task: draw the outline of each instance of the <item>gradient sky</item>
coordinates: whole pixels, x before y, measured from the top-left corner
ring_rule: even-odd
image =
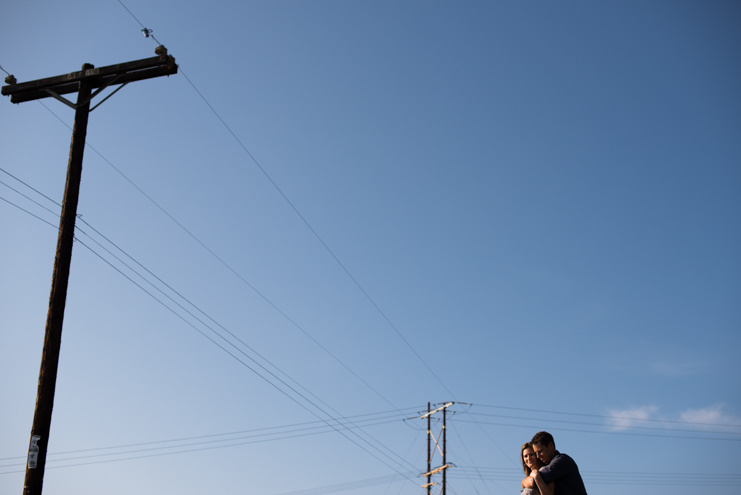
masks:
[[[84,62],[100,67],[150,57],[159,40],[181,64],[178,75],[128,84],[90,116],[47,468],[44,492],[59,495],[180,493],[422,495],[426,462],[425,421],[414,419],[432,403],[455,401],[448,419],[448,489],[451,495],[505,495],[519,492],[519,447],[541,429],[553,432],[557,448],[577,460],[590,495],[734,492],[741,484],[736,456],[741,438],[741,194],[741,7],[735,2],[352,2],[330,1],[213,2],[121,0],[61,2],[30,0],[5,4],[0,21],[0,66],[22,82],[77,71]],[[0,494],[20,493],[33,413],[67,159],[74,111],[52,98],[15,105],[4,97],[0,105],[0,268]]]

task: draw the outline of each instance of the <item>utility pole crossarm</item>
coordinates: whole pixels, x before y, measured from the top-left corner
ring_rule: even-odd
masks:
[[[419,417],[419,419],[423,419],[436,413],[440,411],[453,405],[454,405],[454,402],[449,402],[447,403],[446,403],[442,406]]]
[[[11,84],[2,87],[1,94],[5,96],[11,96],[11,103],[18,103],[35,100],[52,96],[51,91],[59,95],[77,92],[81,81],[89,81],[91,89],[103,87],[113,83],[120,84],[162,76],[176,74],[178,67],[175,62],[175,58],[167,54],[167,50],[163,47],[159,47],[161,54],[159,56],[120,64],[74,72],[67,74],[15,84]]]
[[[452,465],[450,464],[446,464],[444,465],[439,467],[427,473],[424,473],[421,475],[422,477],[429,476],[439,473],[448,468],[452,467]]]

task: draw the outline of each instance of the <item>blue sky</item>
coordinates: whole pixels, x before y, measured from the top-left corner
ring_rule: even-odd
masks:
[[[741,481],[735,457],[741,432],[740,340],[741,100],[741,9],[733,2],[311,2],[110,2],[17,2],[4,7],[0,23],[0,66],[21,82],[153,56],[156,43],[139,32],[149,27],[181,65],[179,75],[129,84],[91,114],[58,378],[44,490],[57,494],[259,493],[264,495],[346,493],[420,494],[427,460],[423,420],[408,420],[432,403],[455,401],[448,423],[449,486],[453,495],[499,495],[519,490],[518,448],[539,429],[553,432],[558,449],[576,458],[590,494],[701,493],[710,486],[732,491]],[[2,220],[0,310],[0,493],[20,493],[34,405],[58,222],[67,160],[73,111],[53,99],[14,105],[6,97],[0,106],[0,216]],[[349,428],[340,433],[327,426],[338,420]]]

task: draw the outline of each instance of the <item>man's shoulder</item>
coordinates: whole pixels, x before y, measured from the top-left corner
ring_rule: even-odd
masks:
[[[554,479],[560,478],[573,471],[578,471],[575,461],[567,455],[556,451],[555,455],[547,465],[541,468],[541,472],[546,475],[547,480],[551,482],[551,476],[555,477]]]
[[[551,460],[549,464],[549,465],[555,463],[574,463],[575,465],[575,461],[569,456],[567,454],[556,451],[556,452],[554,456]]]
[[[569,456],[557,451],[551,461],[541,472],[541,476],[545,482],[556,481],[556,492],[559,493],[573,495],[586,495],[586,491],[576,462]]]

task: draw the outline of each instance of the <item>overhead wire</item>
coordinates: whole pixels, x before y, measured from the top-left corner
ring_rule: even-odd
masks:
[[[403,340],[404,340],[416,354],[416,352],[401,334],[395,326],[388,319],[385,314],[380,311],[380,309],[354,278],[350,273],[324,242],[318,235],[311,226],[308,222],[301,214],[298,210],[290,201],[287,197],[278,186],[267,173],[267,172],[260,164],[239,139],[233,132],[225,122],[211,105],[205,97],[195,85],[188,77],[185,72],[181,70],[184,76],[188,81],[194,89],[219,119],[222,123],[237,141],[244,150],[250,156],[260,169],[298,215],[304,222],[307,226],[314,234],[341,266],[353,280],[358,286],[361,290],[384,316]],[[242,277],[240,276],[220,258],[201,241],[198,239],[171,216],[166,211],[165,213],[190,235],[195,239],[205,248],[220,261],[224,264],[244,281],[249,286],[259,295],[269,303],[300,330],[304,333],[312,340],[343,366],[360,380],[373,391],[386,401],[393,406],[393,404],[358,375],[317,341],[294,321],[290,318],[281,310],[270,301],[250,284]],[[143,31],[149,31],[123,3],[119,0],[119,2],[140,25],[144,28]],[[434,373],[430,367],[422,360],[422,361],[434,375]],[[98,154],[102,156],[97,150],[93,150]],[[154,41],[160,42],[153,37]],[[158,204],[157,206],[164,211]],[[416,355],[421,359],[422,356]],[[148,195],[144,195],[146,196],[151,200]],[[128,181],[134,183],[127,178]],[[204,323],[200,319],[199,322]],[[222,339],[224,337],[219,335]],[[396,454],[391,451],[395,456]],[[189,311],[189,314],[193,315]],[[435,377],[439,379],[435,374]],[[49,108],[44,105],[47,109]],[[142,190],[137,187],[140,191]]]
[[[281,370],[244,341],[208,315],[165,282],[133,258],[93,227],[87,221],[81,220],[99,235],[105,239],[143,269],[155,278],[215,324],[226,332],[238,342],[266,362],[291,381],[334,412],[342,417],[341,413],[328,404]],[[194,317],[195,316],[154,285],[149,283],[156,289]],[[393,455],[400,457],[400,456],[373,438],[368,435],[371,440],[376,442]],[[93,239],[94,241],[118,260],[122,261],[103,246]],[[366,431],[360,430],[362,433],[367,435]],[[201,323],[205,325],[200,319],[196,318]],[[206,325],[209,329],[214,330]]]
[[[117,446],[75,450],[73,451],[50,453],[47,462],[52,464],[65,463],[76,460],[117,457],[109,462],[124,461],[140,458],[140,455],[130,456],[139,453],[160,451],[157,455],[171,455],[223,448],[235,447],[250,444],[290,439],[327,433],[334,431],[320,421],[284,426],[246,430],[238,432],[224,433],[150,442],[144,442]],[[343,429],[348,429],[389,424],[400,420],[398,414],[390,415],[386,414],[378,417],[370,417],[362,420],[362,427],[348,421],[342,424]],[[14,467],[23,466],[25,457],[2,458],[0,461],[17,461],[13,463],[0,465],[0,469]],[[56,467],[71,467],[70,464]],[[212,445],[207,448],[200,448],[205,445]],[[0,474],[9,474],[9,472],[0,472]],[[226,436],[230,438],[213,438]],[[355,417],[369,416],[368,414]],[[374,413],[375,416],[382,413]]]
[[[28,200],[50,213],[54,214],[58,214],[58,212],[55,212],[36,201],[31,198],[25,194],[14,188],[5,182],[0,180],[0,183],[18,194]],[[1,168],[0,167],[0,171],[1,171],[7,174],[8,172]]]
[[[669,430],[665,428],[635,425],[631,425],[625,426],[609,424],[588,422],[570,421],[566,420],[552,419],[534,418],[518,416],[477,413],[469,413],[471,415],[512,419],[521,419],[537,421],[542,421],[560,423],[592,426],[613,427],[648,430],[663,431],[675,431],[693,433],[710,433],[734,435],[741,435],[741,432],[735,432],[699,430],[682,429],[676,430]],[[631,419],[631,421],[640,421],[640,419]],[[676,422],[666,422],[670,424],[676,424]],[[712,425],[715,426],[728,426],[726,425]],[[618,419],[612,418],[608,417],[608,419]]]
[[[601,434],[644,437],[659,438],[666,438],[695,440],[716,441],[720,441],[741,442],[741,438],[731,438],[711,437],[691,436],[673,435],[667,434],[663,435],[643,433],[632,433],[624,431],[612,431],[604,430],[600,431],[569,428],[553,427],[549,427],[549,430],[560,431],[566,431],[584,433]],[[515,428],[526,428],[531,430],[534,428],[542,428],[542,425],[535,426],[531,425],[525,425],[505,423],[485,422],[468,421],[459,419],[458,422],[482,424],[486,425],[512,427]],[[721,434],[716,432],[707,432],[710,434]],[[546,420],[537,420],[540,421],[548,421]]]
[[[178,225],[205,248],[214,256],[221,262],[237,275],[239,276],[239,278],[249,286],[259,295],[264,299],[280,313],[285,317],[305,334],[326,352],[336,360],[344,367],[354,375],[373,391],[380,396],[387,402],[393,406],[393,404],[381,394],[366,382],[358,375],[340,360],[335,356],[327,349],[317,341],[294,321],[290,318],[281,310],[270,301],[248,282],[235,271],[219,257],[211,250],[201,241],[176,220],[167,212],[155,202],[152,199],[130,180],[119,170],[114,166],[113,168],[117,171],[141,192],[151,201],[159,208],[164,212]],[[276,188],[284,198],[291,206],[299,216],[306,224],[310,229],[325,246],[330,253],[345,270],[347,271],[346,269],[334,255],[329,248],[313,229],[306,220],[295,207],[280,189],[277,185],[267,173],[264,169],[249,151],[243,144],[239,138],[233,133],[229,127],[218,114],[215,109],[214,109],[203,95],[182,70],[184,76],[196,91],[211,109],[214,113],[239,143],[248,154],[255,162],[258,166],[263,172],[270,181]],[[190,316],[196,319],[199,323],[204,324],[210,330],[230,345],[236,348],[233,343],[226,339],[212,328],[211,328],[202,321],[181,305],[175,301],[168,295],[161,290],[153,284],[151,282],[147,281],[151,285],[160,292],[173,302],[183,310],[187,312]],[[148,294],[153,297],[164,306],[170,310],[174,312],[171,308],[155,297],[155,296],[128,277],[127,278],[133,283],[138,286]],[[89,249],[98,256],[104,261],[111,265],[113,268],[118,270],[122,275],[127,276],[119,270],[97,253],[84,243],[80,241],[81,244]],[[136,271],[131,269],[131,267],[127,265],[119,258],[114,255],[108,250],[98,243],[93,239],[94,243],[95,242],[104,249],[111,255],[115,257],[120,263],[122,263],[135,273],[137,273]],[[140,23],[145,30],[149,31],[144,26],[128,8],[119,0],[119,2],[132,16],[136,21]],[[223,326],[219,325],[222,328],[234,338],[235,338],[239,341],[244,345],[249,348],[246,344],[240,340],[233,334],[224,328]],[[101,157],[112,166],[113,166],[105,157],[91,146],[90,146],[93,151],[97,153]],[[390,452],[398,457],[399,456],[379,442],[375,441],[380,445]],[[269,373],[275,378],[282,382],[284,385],[288,385],[278,378],[273,375],[270,371],[262,368]],[[40,102],[43,106],[53,114],[61,121],[58,116],[42,103]],[[243,362],[237,358],[221,346],[220,347],[233,357],[239,361]],[[195,307],[192,303],[183,297],[175,291],[173,291],[177,294],[187,302]],[[246,358],[253,360],[258,366],[262,366],[261,365],[245,354]],[[250,370],[258,374],[254,369],[249,366],[247,366]],[[357,283],[352,276],[348,271],[348,275]],[[308,400],[303,395],[299,394],[304,400]],[[307,402],[311,403],[314,407],[318,407],[310,401]],[[160,42],[153,37],[153,38],[158,44]],[[244,352],[237,348],[238,351],[244,354]],[[209,338],[212,342],[218,345],[216,342]],[[297,392],[293,388],[289,386],[294,392]],[[276,386],[268,380],[266,380],[274,386]],[[173,290],[172,288],[168,286],[169,290]],[[116,247],[119,248],[115,244],[111,243]],[[398,332],[399,329],[393,328]],[[82,232],[88,235],[84,231],[80,230]],[[305,390],[307,390],[304,387],[300,387]],[[370,445],[374,448],[377,448],[373,445]],[[68,128],[67,124],[62,121]],[[199,331],[201,333],[208,338],[206,335]],[[157,276],[156,278],[162,282]],[[295,380],[291,380],[296,384]],[[371,436],[371,440],[375,440]],[[150,274],[152,273],[148,270],[147,270]],[[85,223],[90,226],[86,221]],[[326,405],[328,404],[321,401]],[[362,287],[359,286],[362,291]],[[196,327],[191,324],[194,328]],[[261,377],[264,379],[266,377]],[[315,399],[317,397],[314,395]],[[327,415],[331,417],[328,413]],[[367,435],[364,431],[363,433]],[[106,239],[107,240],[110,242],[110,240]],[[144,280],[146,280],[143,276]],[[399,335],[403,338],[403,336]],[[254,352],[254,350],[250,348]],[[325,414],[327,413],[323,411]],[[210,320],[214,321],[213,319]],[[380,308],[379,309],[380,312]]]
[[[449,393],[451,392],[447,389],[447,388],[432,370],[417,353],[414,349],[393,324],[386,316],[370,297],[362,287],[347,269],[334,254],[314,230],[308,223],[304,217],[301,214],[280,189],[275,182],[274,182],[263,168],[252,155],[237,137],[231,130],[228,126],[221,118],[218,114],[203,96],[200,92],[185,74],[183,73],[184,76],[193,87],[196,91],[211,109],[217,117],[227,129],[231,132],[234,137],[244,149],[248,154],[255,162],[257,165],[263,172],[273,185],[280,193],[288,203],[294,210],[304,222],[307,226],[314,234],[317,238],[324,246],[327,250],[334,258],[353,281],[365,295],[368,299],[376,308],[380,313],[405,342],[425,365],[428,369],[438,380]],[[43,221],[56,228],[57,227],[37,216],[4,199],[5,198],[0,198],[14,206],[15,206],[25,212]],[[582,416],[586,416],[603,417],[613,419],[621,419],[609,416],[591,415],[587,414],[571,413],[558,413],[551,411],[552,413],[559,414],[577,414]],[[702,424],[714,426],[733,426],[738,427],[738,425],[724,425],[705,423],[690,423],[678,421],[676,421],[673,423],[699,424],[697,425]],[[289,495],[287,494],[296,495],[317,495],[315,494],[303,493],[309,491],[304,491],[302,492],[289,492],[285,494],[279,494],[282,495]],[[504,407],[504,408],[509,409],[517,409],[525,411],[547,412],[549,411],[541,411],[533,410],[518,408],[508,408]],[[224,262],[202,243],[201,244],[214,255],[217,259],[223,263],[228,267]],[[138,20],[120,0],[118,0],[125,9],[139,22]],[[189,234],[195,238],[196,237],[191,234],[184,228],[186,227],[184,227],[172,217],[171,218],[179,225]],[[145,193],[134,184],[135,187],[148,197]],[[501,417],[509,417],[507,416],[488,415],[488,416]],[[625,418],[623,419],[637,420],[637,418]],[[485,407],[503,407],[501,406],[482,406]],[[396,477],[400,475],[398,475],[391,475],[390,477]],[[7,73],[4,69],[0,66],[0,69]],[[654,420],[646,419],[648,420],[643,420],[646,421],[656,421]],[[85,222],[90,228],[94,228],[88,224]],[[264,298],[260,293],[256,291],[260,296]],[[98,150],[93,150],[97,153],[102,157],[97,151]],[[84,247],[86,247],[92,251],[92,249],[87,246]],[[518,418],[521,419],[531,419],[529,418]],[[321,493],[331,493],[329,492],[318,492]],[[96,232],[102,236],[102,234],[100,234],[96,229]],[[581,424],[581,423],[573,422],[576,424]],[[584,424],[593,424],[591,423],[582,423]],[[559,421],[561,422],[567,423],[566,422],[566,421]],[[166,211],[165,213],[169,216],[170,216]],[[173,291],[175,289],[169,288]],[[248,285],[249,285],[249,283],[245,281]],[[552,420],[554,421],[558,421],[559,420]],[[673,421],[666,421],[668,422],[672,422]],[[142,268],[147,269],[142,266]],[[39,203],[35,203],[38,204],[41,206]],[[476,413],[471,413],[474,414],[478,414]],[[336,486],[340,486],[338,485],[333,485]],[[142,23],[142,27],[144,27],[143,25]],[[46,211],[50,211],[52,210],[48,210]],[[290,319],[289,317],[289,321],[291,321]],[[354,483],[358,483],[360,482],[356,482]],[[373,485],[369,485],[367,486],[371,486]],[[343,490],[339,490],[337,491],[341,491]],[[155,41],[157,41],[156,38]],[[198,240],[197,237],[196,240]],[[253,290],[255,290],[254,287]],[[452,392],[451,395],[453,395]],[[490,423],[485,423],[488,424]],[[692,430],[687,430],[690,431]]]
[[[502,454],[512,465],[517,466],[517,464],[507,452],[499,445],[483,427],[482,425],[478,424],[475,418],[472,418],[473,423],[477,424],[478,427],[484,435]],[[459,404],[468,405],[470,410],[473,404],[465,402],[456,402]]]
[[[159,288],[90,236],[78,226],[76,229],[86,235],[120,263],[137,275],[193,318],[229,345],[279,382],[312,406],[334,421],[338,421],[335,417],[325,411],[262,365],[206,323]],[[126,278],[202,335],[272,386],[321,420],[331,424],[287,392],[240,359],[202,331],[195,325],[127,275],[112,263],[76,237],[77,241]],[[227,329],[211,318],[192,303],[176,292],[179,296],[207,317],[230,335],[296,384],[336,413],[340,413],[303,387],[241,340]],[[388,455],[371,442],[374,442],[393,455],[400,458],[400,456],[361,429],[361,430],[371,441],[359,436],[356,432],[351,431],[358,439],[385,456],[391,459]],[[386,465],[390,466],[339,430],[336,430],[341,434]],[[119,247],[103,236],[107,241],[123,252]],[[144,269],[151,274],[153,272]],[[127,254],[128,258],[134,259]],[[11,177],[15,177],[8,173]]]
[[[323,421],[341,435],[370,455],[375,458],[394,471],[399,472],[398,470],[350,437],[334,424],[338,420],[274,374],[265,368],[218,333],[216,334],[244,355],[282,384],[328,418],[326,419],[268,379],[216,341],[209,336],[160,300],[112,264],[98,253],[93,250],[83,242],[78,240],[78,242],[87,248],[95,255],[156,300],[165,307],[214,344],[240,363],[308,412]],[[355,434],[358,439],[390,460],[392,459],[377,447],[363,438]]]
[[[182,450],[182,447],[187,447],[183,445],[180,445],[181,451],[173,452],[143,455],[144,456],[129,457],[122,460],[138,459],[144,457],[151,457],[155,455],[170,455],[178,453],[193,452],[203,450],[209,450],[215,448],[220,448],[241,445],[248,443],[254,443],[255,441],[249,442],[242,442],[235,444],[207,447],[203,447],[192,449]],[[536,410],[530,409],[527,411],[536,412],[545,412],[561,414],[565,414],[587,416],[595,416],[602,417],[601,415],[597,415],[582,413],[574,413],[559,411],[558,412],[552,411]],[[53,227],[56,227],[49,222],[13,203],[4,198],[0,198],[4,200],[4,201],[41,220]],[[596,483],[607,483],[605,484],[623,482],[629,484],[645,484],[645,483],[633,481],[629,482],[625,480],[614,481],[606,480],[595,480]],[[32,201],[36,204],[43,207],[44,206],[34,201],[30,198],[4,183],[3,184]],[[489,406],[492,407],[496,407],[508,409],[517,409],[521,410],[525,408],[515,408],[507,406]],[[484,477],[478,468],[477,473],[480,477]],[[519,419],[535,420],[538,418],[520,418]],[[605,433],[603,432],[596,432],[583,430],[586,432],[595,433]],[[719,426],[715,423],[699,423],[702,424],[709,424]],[[82,465],[82,464],[75,464],[67,467]],[[94,463],[105,462],[113,462],[111,461],[100,461]],[[137,451],[129,452],[126,454],[136,453]],[[456,474],[451,473],[452,477],[455,478]],[[727,482],[725,485],[721,484],[718,486],[725,486],[729,484]],[[736,426],[734,425],[719,425],[721,426]],[[74,460],[76,459],[66,459],[66,461]],[[231,439],[228,441],[233,441],[238,439]],[[692,422],[681,422],[684,423],[688,423],[692,424]],[[508,425],[511,426],[522,426],[520,425]],[[325,419],[321,422],[327,423]],[[48,211],[54,213],[54,212],[45,208]],[[733,481],[729,483],[733,486]],[[605,416],[603,417],[612,418],[609,416]],[[92,463],[83,463],[86,465]],[[8,466],[0,466],[1,467],[10,467]],[[349,427],[345,426],[343,427],[347,428]],[[678,438],[684,438],[683,436]],[[693,436],[688,438],[694,438]],[[194,446],[192,444],[188,446]],[[7,474],[5,473],[0,473],[1,474]],[[88,249],[90,249],[87,245]]]
[[[20,210],[37,219],[45,223],[54,228],[58,228],[55,225],[48,221],[33,213],[10,201],[3,197],[0,197],[0,201],[1,200]]]
[[[364,288],[315,230],[304,216],[287,196],[236,134],[191,80],[179,65],[180,72],[233,138],[259,169],[286,202],[335,261],[352,281],[371,304],[436,380],[445,389],[447,393],[453,396],[451,391],[422,357]],[[121,0],[117,0],[134,19],[145,29],[144,24],[125,6]]]
[[[579,470],[587,485],[596,484],[612,484],[643,485],[647,486],[658,485],[734,486],[741,485],[741,474],[685,473],[665,473],[617,471],[612,472]],[[465,471],[483,472],[483,477],[488,480],[505,481],[519,481],[524,474],[521,470],[510,468],[499,468],[472,466],[458,466],[456,472]],[[461,479],[454,471],[450,476]]]
[[[320,408],[290,386],[237,347],[185,308],[155,286],[152,286],[156,289],[207,328],[213,332],[262,369],[307,401],[313,406],[329,417],[333,421],[339,421],[341,419],[347,419],[338,411],[303,386],[265,358],[243,341],[227,329],[194,306],[197,309],[241,344],[254,353],[303,390],[326,406],[339,416],[339,419]],[[400,456],[373,437],[361,428],[358,429],[371,440],[388,452],[404,461]],[[121,260],[103,246],[100,246],[119,261],[123,263]],[[378,450],[371,442],[370,446]],[[353,431],[350,431],[356,436],[359,435]],[[247,367],[254,372],[256,371],[250,367]],[[359,437],[360,440],[367,441]],[[94,242],[98,242],[93,239]],[[189,302],[187,299],[183,299]]]
[[[404,480],[397,475],[389,475],[380,477],[367,479],[344,483],[294,491],[281,493],[275,495],[320,495],[339,492],[385,484],[390,484]]]
[[[407,458],[411,452],[418,439],[421,434],[422,431],[420,430],[417,435],[412,441],[404,457]],[[419,457],[422,455],[422,451],[420,450],[418,454],[417,458],[414,464],[412,465],[416,465],[416,462],[419,461]],[[399,490],[399,494],[400,494],[404,486],[400,486]],[[390,490],[390,485],[388,485],[385,493],[388,493],[389,488]]]
[[[161,210],[179,226],[213,255],[218,260],[234,273],[256,293],[261,297],[267,302],[283,316],[297,328],[301,331],[308,337],[317,345],[327,353],[348,371],[352,374],[369,388],[380,397],[388,403],[393,407],[396,407],[391,402],[373,387],[369,384],[337,357],[319,342],[278,307],[251,284],[234,270],[201,241],[171,215],[166,211],[158,204],[148,195],[135,184],[99,152],[91,145],[87,144],[90,148],[117,171],[121,175],[154,204]],[[193,307],[219,326],[221,328],[238,341],[243,345],[248,348],[253,352],[265,360],[265,358],[263,357],[231,332],[225,328],[202,311],[196,306],[176,291],[166,284],[158,277],[135,260],[108,239],[103,236],[96,230],[97,233],[103,237],[114,246],[135,262],[162,283]],[[164,292],[149,281],[147,281],[145,277],[142,277],[147,282],[186,312],[192,317],[208,328],[222,339],[226,341],[230,345],[236,347],[232,342],[230,342],[212,328],[207,325],[201,320],[196,317],[190,312]],[[290,379],[300,387],[314,397],[331,409],[336,413],[340,414],[330,406],[320,399],[315,395],[310,392],[304,387],[297,382],[286,375],[282,371],[280,372]],[[133,272],[140,276],[141,278],[141,274],[139,274],[129,266],[125,264],[122,260],[91,238],[95,242],[108,252],[110,254],[115,257],[118,261],[126,266]],[[384,445],[371,437],[365,432],[362,432],[367,436],[380,445],[384,449],[397,457],[401,457],[400,456]],[[45,105],[41,102],[42,106],[43,106],[66,126],[69,128],[69,126]],[[91,250],[92,252],[100,257],[100,255],[94,251],[88,246],[81,242],[84,246]],[[152,297],[157,298],[147,291],[140,286],[140,288]],[[84,223],[92,228],[93,228],[90,224],[83,220]],[[253,368],[248,367],[251,371],[256,372]],[[198,92],[197,88],[193,85],[194,89]],[[281,370],[273,365],[279,372]],[[258,366],[262,366],[259,363],[255,362]],[[14,177],[6,171],[5,172],[12,177]],[[237,348],[238,351],[244,354],[243,352]],[[166,307],[168,306],[159,301],[162,304]],[[315,407],[317,407],[316,404],[311,403]],[[107,262],[103,257],[100,258]],[[251,358],[245,354],[249,359],[253,359]],[[120,3],[125,7],[122,2],[118,2]],[[120,270],[118,271],[125,276]],[[134,281],[130,279],[130,280],[137,285]],[[327,416],[332,417],[331,415],[327,414]],[[87,235],[84,231],[80,231]],[[168,307],[171,311],[173,310]],[[307,399],[302,396],[305,400]],[[111,264],[112,268],[114,266]],[[45,197],[49,198],[42,194]],[[268,363],[270,362],[266,360]],[[327,413],[323,411],[325,414]],[[376,448],[375,446],[372,447]]]
[[[218,433],[144,442],[133,443],[113,446],[101,447],[58,452],[49,452],[47,456],[57,456],[89,452],[137,447],[169,443],[173,443],[211,438],[237,435],[241,435],[249,433],[264,432],[265,435],[285,433],[282,431],[276,431],[290,428],[307,430],[326,427],[323,421],[311,421],[279,426],[267,427]],[[364,422],[387,420],[398,418],[398,411],[380,411],[380,412],[355,415],[343,419],[351,420],[349,419],[364,418],[358,420]],[[26,459],[25,455],[7,458],[0,458],[0,461]],[[410,407],[403,410],[412,410],[417,408]],[[397,413],[393,415],[391,413]]]
[[[577,414],[583,416],[604,417],[604,418],[613,419],[628,419],[632,421],[639,421],[638,418],[620,418],[612,416],[592,415],[588,414],[572,413],[567,413],[551,411],[542,411],[534,410],[519,408],[509,408],[505,407],[503,408],[510,409],[516,409],[526,411],[544,412],[548,412],[558,414]],[[644,419],[646,420],[640,420],[640,421],[656,421],[667,422],[671,423],[692,424],[704,425],[717,426],[721,426],[738,427],[738,425],[725,425],[710,423],[698,423],[678,421],[671,421]],[[279,191],[294,209],[296,212],[302,219],[322,243],[323,244],[325,243],[319,238],[318,234],[316,234],[308,223],[298,211],[283,194],[278,187],[272,180],[269,176],[268,177],[273,184]],[[476,413],[470,413],[473,415],[479,415],[497,417],[511,418],[522,419],[529,419],[538,420],[535,418],[519,418],[512,416],[489,415]],[[597,424],[591,423],[585,423],[573,422],[554,420],[550,420],[565,423],[582,424],[591,425],[595,425]],[[365,291],[359,285],[349,272],[347,272],[348,274],[353,280],[360,288],[363,293],[365,293]],[[185,76],[194,88],[199,94],[200,96],[200,91],[198,91],[190,80]],[[262,168],[259,163],[258,164],[256,160],[255,161],[260,169],[264,171],[263,172],[267,177],[267,174]],[[335,258],[345,271],[347,271],[347,270],[335,256]],[[325,246],[332,256],[334,256],[334,255],[325,244]],[[504,407],[502,406],[482,406],[485,407]],[[659,429],[657,428],[653,428],[645,427],[645,429]],[[210,104],[209,105],[214,112],[217,116],[216,111],[212,108]],[[24,212],[25,211],[30,214],[33,214],[21,208]],[[373,302],[367,294],[366,295],[372,303]],[[245,151],[249,154],[249,152],[245,147]],[[225,124],[222,119],[222,123],[226,126],[227,125]],[[695,431],[693,430],[683,430],[686,431]],[[234,137],[239,141],[237,137],[235,135]],[[401,334],[399,335],[405,340]],[[254,161],[254,156],[253,158],[251,154],[250,155],[253,159]],[[380,313],[385,317],[382,312]],[[376,308],[379,310],[380,312],[380,308]],[[394,329],[398,331],[394,326]],[[119,3],[124,4],[119,1]],[[240,140],[240,145],[242,144]],[[19,206],[15,205],[13,205],[17,207]],[[232,131],[229,128],[230,132]],[[40,218],[35,215],[37,217],[35,218]],[[85,222],[88,226],[87,222]],[[637,427],[635,428],[639,428],[641,427]],[[203,98],[202,94],[201,97]],[[207,100],[206,103],[208,104]],[[389,323],[391,323],[390,320]],[[412,350],[414,350],[413,347]],[[205,102],[205,97],[204,100]],[[219,118],[221,121],[220,117]],[[40,203],[35,203],[38,204]],[[47,210],[50,211],[52,210]],[[50,222],[45,222],[48,223]],[[409,346],[408,342],[407,343]],[[703,433],[705,432],[700,432]]]
[[[43,221],[49,225],[53,227],[54,227],[54,225],[47,221],[22,208],[17,205],[16,205],[9,201],[4,198],[0,198],[12,205],[33,216]],[[36,202],[32,199],[22,193],[21,193],[7,184],[3,183],[5,185],[19,194],[20,194],[28,199],[32,201],[36,204],[42,207],[44,206],[39,204],[41,203]],[[516,419],[536,420],[540,420],[537,418],[525,418],[513,417]],[[596,415],[591,415],[579,413],[565,413],[561,412],[561,414],[577,414],[590,416],[594,416]],[[490,406],[493,407],[500,407],[510,409],[523,409],[521,408],[512,408],[505,406]],[[46,210],[52,213],[55,213],[50,210],[44,207]],[[593,431],[582,430],[580,431],[591,432]],[[508,425],[511,426],[522,426],[520,425]],[[15,178],[17,181],[18,179],[11,175],[11,177]],[[592,432],[594,433],[603,433],[601,432]],[[90,249],[87,245],[83,244],[84,245]],[[491,416],[498,416],[496,415],[488,415]],[[509,416],[505,416],[507,417],[514,418],[510,416]],[[537,410],[530,410],[533,411],[539,411]],[[588,424],[594,424],[592,423],[585,423]],[[473,414],[478,414],[476,413],[470,413]],[[7,171],[4,171],[3,169],[3,171],[7,173]],[[24,183],[26,185],[29,187],[28,185]],[[111,252],[107,250],[109,253]],[[145,290],[145,292],[149,292],[147,291]],[[689,438],[693,438],[695,437],[691,437]],[[49,199],[48,196],[47,199]],[[85,222],[86,224],[88,223],[86,222]],[[100,256],[99,253],[98,256]],[[230,355],[232,354],[230,353],[229,353]],[[103,237],[105,238],[104,235]],[[98,244],[100,245],[99,242]],[[22,182],[21,180],[20,182]],[[53,201],[52,199],[51,201]],[[168,309],[170,309],[169,307]],[[541,412],[540,410],[539,412]],[[558,421],[557,419],[556,421]],[[686,421],[685,423],[687,423]],[[97,233],[97,230],[96,231]],[[109,241],[110,243],[110,240]],[[120,259],[119,260],[120,262]],[[132,281],[133,283],[133,280]],[[249,366],[248,367],[249,369]]]
[[[327,354],[385,402],[395,408],[394,404],[315,338],[284,311],[246,279],[207,245],[165,209],[93,146],[86,141],[86,145],[131,185],[189,236],[205,249],[213,257],[246,285],[277,312]],[[70,126],[42,102],[38,102],[69,129],[73,130]]]
[[[472,465],[474,461],[473,458],[457,428],[454,427],[454,423],[451,422],[451,430],[455,433],[458,438],[461,445],[465,451],[468,458],[471,461]],[[467,477],[477,494],[479,493],[474,484],[473,479]],[[479,470],[476,471],[476,476],[483,481],[483,478]],[[491,495],[488,485],[484,483],[484,486],[489,494]],[[497,484],[498,487],[505,491],[507,490],[500,485]],[[450,472],[454,472],[457,470],[454,469]]]

